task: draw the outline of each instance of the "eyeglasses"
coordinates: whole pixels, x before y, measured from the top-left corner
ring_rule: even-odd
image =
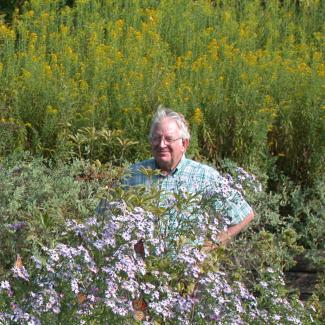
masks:
[[[155,145],[156,145],[160,144],[162,140],[163,140],[166,145],[170,144],[178,140],[183,139],[182,137],[176,138],[176,139],[169,137],[165,137],[167,138],[163,137],[158,136],[151,138],[151,142]]]

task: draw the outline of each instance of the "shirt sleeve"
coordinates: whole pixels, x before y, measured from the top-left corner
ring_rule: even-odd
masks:
[[[215,211],[220,214],[224,220],[223,221],[230,225],[235,225],[241,222],[253,211],[252,207],[248,204],[241,193],[230,185],[229,182],[216,171],[215,170],[212,174],[210,179],[213,190],[210,192],[213,192],[213,203]]]
[[[230,225],[235,225],[240,223],[241,222],[253,211],[251,207],[246,201],[241,194],[241,193],[236,190],[233,190],[229,197],[225,198],[225,209],[226,217],[228,217],[230,221]]]

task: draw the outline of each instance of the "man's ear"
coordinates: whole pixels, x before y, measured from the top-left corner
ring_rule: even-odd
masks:
[[[183,147],[183,152],[185,153],[189,145],[189,139],[182,139]]]

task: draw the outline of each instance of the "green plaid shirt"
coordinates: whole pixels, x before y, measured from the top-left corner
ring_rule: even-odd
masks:
[[[195,194],[200,193],[206,198],[212,198],[214,209],[218,213],[225,219],[227,219],[230,225],[234,225],[239,223],[252,212],[252,208],[244,199],[239,191],[229,186],[229,182],[223,177],[215,169],[204,164],[183,157],[177,167],[167,176],[161,174],[148,177],[140,170],[143,168],[156,170],[158,167],[154,159],[146,160],[135,164],[130,167],[130,174],[124,180],[124,184],[127,186],[145,185],[148,190],[153,186],[157,186],[164,193],[177,194],[186,192]],[[167,204],[166,201],[162,205]]]

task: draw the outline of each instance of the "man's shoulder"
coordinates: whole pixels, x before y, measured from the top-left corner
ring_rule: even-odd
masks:
[[[186,157],[185,164],[185,169],[187,169],[192,171],[195,173],[204,173],[208,175],[216,175],[216,176],[220,175],[218,171],[213,167],[205,163],[192,160],[193,159],[187,159]]]
[[[123,184],[127,186],[143,185],[147,183],[148,181],[148,177],[144,174],[142,169],[155,169],[155,163],[153,159],[148,159],[133,164],[129,166],[128,170],[125,175],[123,179]]]
[[[147,169],[152,168],[150,169],[155,169],[155,163],[154,159],[148,159],[146,160],[142,160],[144,161],[137,162],[131,165],[130,166],[129,168],[131,172],[139,172],[140,169],[143,168]]]

